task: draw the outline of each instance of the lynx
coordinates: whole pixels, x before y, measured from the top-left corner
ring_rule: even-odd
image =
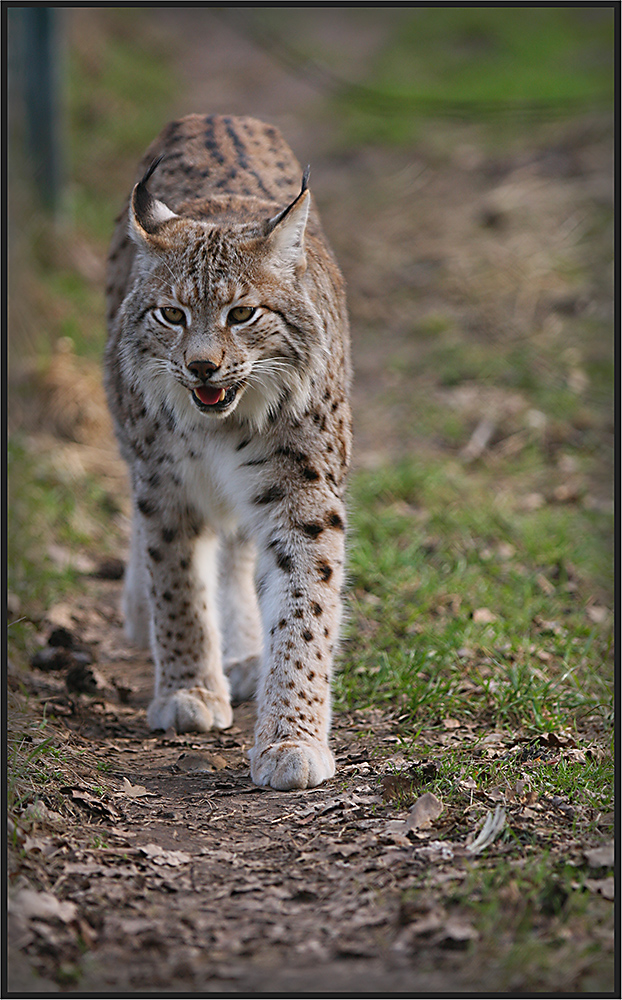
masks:
[[[156,688],[147,714],[150,727],[185,732],[228,728],[232,723],[231,703],[257,696],[256,739],[250,753],[252,781],[281,790],[312,787],[335,774],[329,743],[331,671],[340,622],[346,523],[344,492],[351,447],[349,330],[343,281],[311,201],[307,178],[277,129],[250,118],[191,115],[168,125],[144,155],[131,196],[118,219],[109,256],[107,292],[109,336],[105,359],[105,384],[121,452],[130,469],[133,496],[132,537],[122,602],[129,638],[152,649]]]

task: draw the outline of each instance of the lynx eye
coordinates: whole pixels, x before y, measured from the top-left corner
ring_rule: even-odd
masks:
[[[254,314],[256,310],[252,307],[239,306],[233,308],[228,312],[227,321],[230,324],[240,324],[249,320]]]
[[[184,312],[182,309],[175,307],[161,307],[158,311],[161,317],[167,322],[173,325],[184,326],[186,325],[186,317]]]

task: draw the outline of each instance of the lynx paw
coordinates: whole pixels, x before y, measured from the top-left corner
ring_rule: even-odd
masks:
[[[168,729],[173,726],[179,733],[191,731],[207,732],[213,728],[226,730],[232,723],[232,710],[228,701],[202,687],[195,687],[191,689],[180,689],[167,696],[161,696],[154,699],[148,710],[148,722],[151,729]]]
[[[244,661],[231,663],[225,666],[225,672],[228,678],[232,701],[236,704],[250,699],[254,696],[257,683],[260,661],[259,657],[250,657]]]
[[[278,790],[304,789],[317,786],[335,773],[334,759],[327,745],[319,742],[310,743],[290,739],[262,748],[256,745],[250,752],[252,780],[258,785],[271,787]]]

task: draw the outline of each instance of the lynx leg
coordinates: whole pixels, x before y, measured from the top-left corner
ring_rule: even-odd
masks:
[[[146,563],[145,544],[142,534],[141,517],[135,510],[132,519],[130,554],[125,574],[122,602],[122,611],[127,636],[135,644],[147,649],[150,644],[149,583],[149,576]]]
[[[335,765],[328,743],[330,720],[330,686],[333,656],[340,622],[340,591],[344,558],[343,513],[332,512],[333,522],[341,528],[326,527],[319,537],[312,538],[305,534],[309,524],[296,528],[287,536],[275,534],[268,543],[259,566],[263,582],[261,602],[265,635],[265,659],[258,689],[258,714],[254,746],[250,752],[252,777],[255,783],[282,790],[312,787],[334,775]]]
[[[228,678],[233,702],[239,702],[251,698],[255,692],[262,651],[261,622],[255,584],[256,548],[242,532],[222,537],[219,564],[219,586],[218,601],[222,640],[224,670]]]
[[[152,729],[167,729],[172,726],[179,732],[227,728],[232,722],[228,685],[221,666],[220,642],[215,614],[217,569],[217,537],[212,533],[200,536],[187,530],[180,519],[171,519],[171,525],[163,525],[151,514],[143,518],[142,531],[146,546],[146,562],[150,579],[149,596],[155,676],[154,698],[148,710],[148,722]]]

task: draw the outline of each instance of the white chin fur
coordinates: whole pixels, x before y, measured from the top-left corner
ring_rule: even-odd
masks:
[[[202,421],[225,420],[235,415],[236,421],[248,424],[255,433],[262,433],[272,413],[277,412],[282,405],[284,394],[288,395],[287,406],[294,417],[302,415],[308,403],[310,392],[309,378],[301,378],[296,372],[280,373],[279,377],[263,377],[260,384],[251,382],[241,387],[232,403],[225,411],[201,412],[192,401],[191,393],[167,370],[163,362],[152,360],[144,365],[137,377],[134,370],[134,381],[138,383],[144,392],[147,406],[153,417],[157,418],[165,407],[173,412],[178,422],[186,429],[197,427]]]

